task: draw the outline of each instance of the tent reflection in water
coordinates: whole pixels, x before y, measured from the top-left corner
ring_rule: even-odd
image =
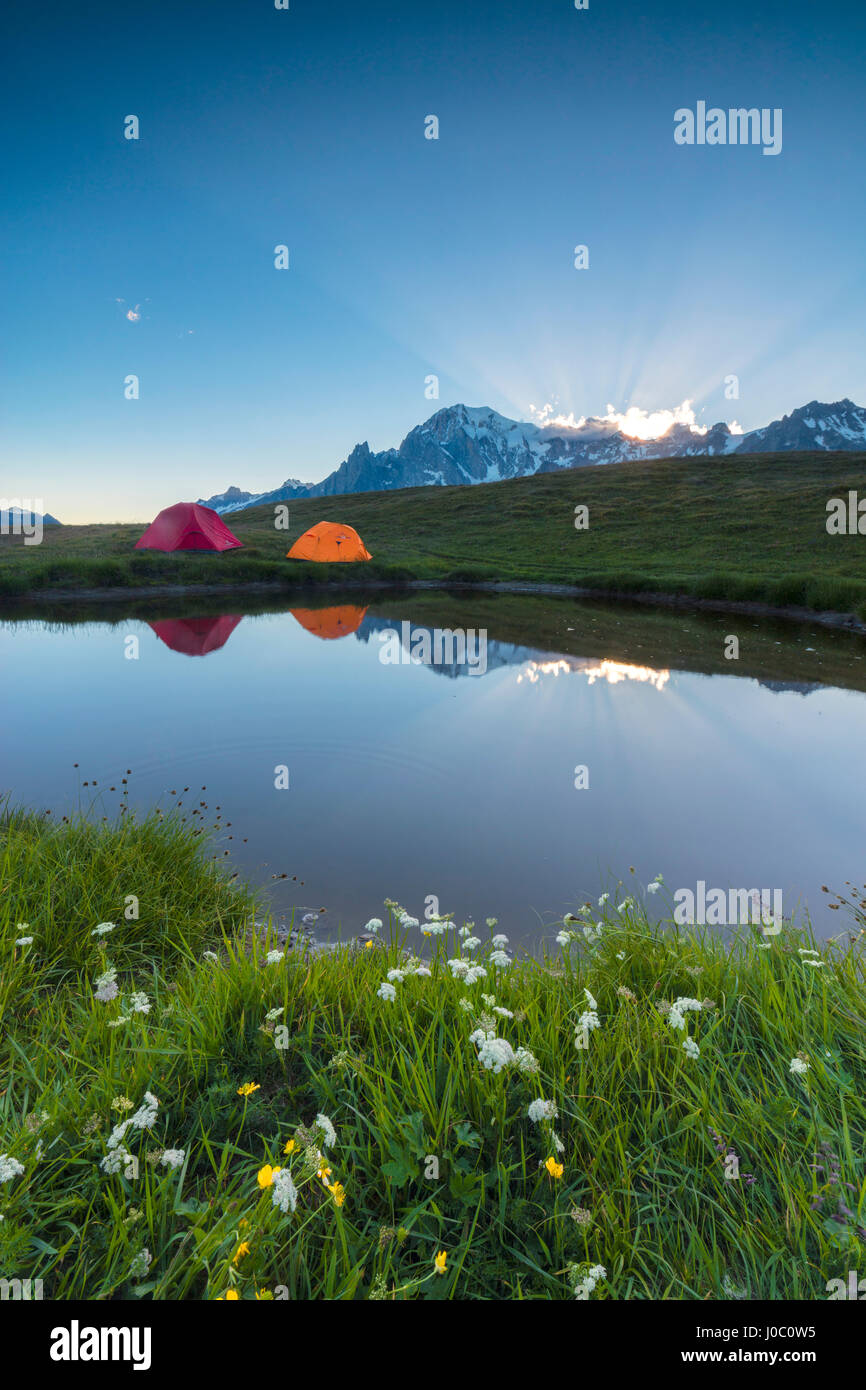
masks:
[[[208,617],[160,620],[149,624],[160,640],[174,651],[190,656],[204,656],[224,646],[233,631],[242,620],[242,615],[221,615]]]
[[[312,634],[324,640],[334,640],[351,634],[357,631],[367,611],[367,607],[362,607],[355,605],[344,605],[315,609],[306,609],[298,608],[290,610],[299,624]]]

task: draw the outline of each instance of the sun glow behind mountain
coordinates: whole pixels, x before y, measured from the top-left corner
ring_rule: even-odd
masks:
[[[609,402],[605,416],[575,418],[573,413],[565,414],[557,413],[554,403],[548,403],[540,408],[530,405],[529,410],[532,422],[541,427],[565,430],[581,430],[594,425],[620,431],[630,439],[648,441],[660,439],[676,424],[686,425],[697,435],[706,435],[708,427],[697,424],[691,400],[687,399],[674,408],[648,411],[636,406],[630,406],[626,412],[619,412]],[[733,434],[742,434],[742,429],[735,421],[728,426]]]

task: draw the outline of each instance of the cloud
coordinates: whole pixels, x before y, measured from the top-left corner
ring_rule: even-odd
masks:
[[[686,400],[672,409],[662,409],[647,411],[635,406],[630,406],[626,412],[616,411],[613,405],[608,404],[606,414],[602,416],[575,418],[574,414],[557,413],[555,404],[547,403],[540,409],[531,404],[528,411],[534,423],[545,429],[582,430],[595,429],[599,432],[618,430],[629,438],[641,440],[655,440],[661,438],[675,424],[687,425],[695,434],[705,435],[708,427],[697,425],[691,401]]]
[[[138,322],[141,318],[141,304],[137,304],[132,308],[125,310],[125,318],[131,322]],[[127,302],[122,298],[116,297],[115,302],[123,307]]]

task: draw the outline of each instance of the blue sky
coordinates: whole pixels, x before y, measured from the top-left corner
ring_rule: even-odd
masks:
[[[255,490],[325,476],[361,439],[388,448],[439,406],[462,401],[530,419],[532,406],[581,417],[614,408],[670,409],[689,399],[700,424],[734,418],[751,429],[814,398],[866,400],[864,373],[864,11],[850,3],[707,4],[594,1],[582,12],[567,0],[358,3],[293,0],[287,13],[266,0],[78,6],[52,1],[10,16],[3,103],[7,218],[0,434],[3,496],[38,498],[61,520],[148,520],[160,507],[237,485]],[[783,108],[783,152],[771,158],[753,146],[676,146],[673,111],[697,104]],[[274,246],[289,245],[291,269],[274,270]],[[589,245],[589,270],[573,269],[575,244]],[[122,138],[127,114],[140,117],[141,139]],[[439,116],[439,141],[423,138],[426,115]],[[428,373],[440,377],[439,402],[424,398]],[[724,399],[724,378],[739,375],[739,400]],[[127,375],[140,377],[140,399],[123,398]]]

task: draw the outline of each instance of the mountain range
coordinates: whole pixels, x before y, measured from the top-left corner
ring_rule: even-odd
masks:
[[[847,398],[831,404],[814,401],[765,426],[746,433],[735,433],[722,421],[707,429],[676,422],[659,439],[643,440],[628,436],[613,420],[599,417],[587,419],[574,426],[513,421],[489,408],[458,404],[441,409],[412,430],[398,447],[374,453],[366,442],[356,445],[347,458],[321,482],[310,485],[291,478],[271,491],[255,494],[234,487],[199,502],[225,514],[252,506],[290,500],[422,486],[470,485],[571,468],[666,457],[713,456],[794,450],[866,450],[866,410]]]
[[[31,528],[38,524],[56,526],[63,524],[49,514],[43,514],[30,510],[25,510],[18,506],[13,505],[7,509],[0,510],[0,530],[16,533],[21,531],[25,527]]]

